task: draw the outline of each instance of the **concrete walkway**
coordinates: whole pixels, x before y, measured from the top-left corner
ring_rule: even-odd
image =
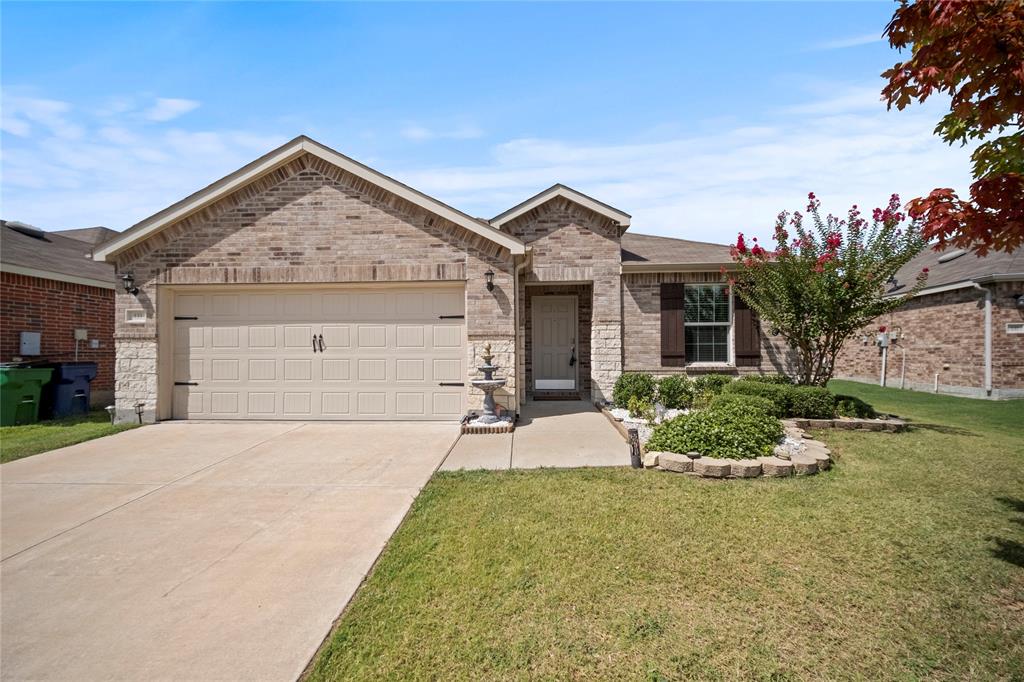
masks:
[[[463,435],[441,466],[441,470],[478,469],[500,470],[549,467],[564,468],[599,466],[629,466],[629,450],[621,435],[593,405],[585,401],[530,401],[523,406],[520,421],[513,433],[489,435]]]
[[[0,678],[14,680],[296,680],[457,435],[457,425],[421,423],[169,423],[157,424],[2,465],[2,579],[0,614]]]

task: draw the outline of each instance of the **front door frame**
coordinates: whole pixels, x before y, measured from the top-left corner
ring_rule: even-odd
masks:
[[[531,377],[533,385],[531,388],[533,392],[544,391],[580,391],[579,366],[579,307],[578,294],[542,295],[533,296],[531,303]],[[552,382],[558,380],[546,380],[538,377],[539,364],[536,360],[539,347],[536,337],[539,331],[539,326],[536,321],[537,311],[536,301],[541,299],[551,300],[558,299],[563,299],[572,301],[572,328],[574,341],[573,345],[576,357],[576,361],[573,367],[574,373],[573,386],[569,387],[563,386],[539,386],[540,381]]]

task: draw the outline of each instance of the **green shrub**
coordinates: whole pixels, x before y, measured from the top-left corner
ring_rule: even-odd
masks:
[[[768,398],[740,393],[723,393],[711,399],[710,404],[713,408],[728,404],[733,404],[742,406],[746,408],[760,410],[773,417],[780,418],[784,416],[784,412],[777,403]]]
[[[722,392],[723,387],[733,382],[733,377],[728,375],[716,374],[707,374],[696,377],[693,381],[694,388],[696,392],[709,392],[716,395]]]
[[[839,416],[872,419],[879,416],[872,406],[864,401],[854,396],[836,395],[836,412]]]
[[[658,401],[668,409],[683,409],[689,407],[693,400],[693,385],[684,375],[670,375],[662,378],[658,383]]]
[[[834,417],[836,410],[836,396],[826,388],[815,386],[795,386],[790,389],[790,407],[789,414],[794,417],[811,418],[821,418],[825,419]]]
[[[693,399],[690,406],[694,409],[705,409],[710,406],[711,403],[716,396],[716,393],[708,390],[703,390],[697,391],[695,390]]]
[[[656,383],[654,377],[647,373],[622,373],[617,380],[613,388],[613,399],[615,404],[620,407],[628,407],[629,399],[633,397],[653,403],[656,391]]]
[[[636,396],[631,396],[628,401],[627,408],[632,417],[645,420],[653,424],[655,417],[655,411],[651,402],[645,399],[640,398]]]
[[[727,402],[703,410],[689,413],[664,422],[656,427],[646,446],[649,451],[664,451],[680,453],[696,451],[706,456],[739,459],[771,454],[776,443],[782,435],[782,428],[778,419],[761,411],[735,401]]]
[[[741,377],[741,380],[758,382],[771,384],[786,385],[793,385],[793,380],[789,377],[782,374],[753,374]]]
[[[760,397],[768,400],[777,406],[775,412],[778,416],[790,415],[791,410],[791,395],[793,390],[792,386],[754,381],[736,381],[723,388],[723,394],[739,394]]]

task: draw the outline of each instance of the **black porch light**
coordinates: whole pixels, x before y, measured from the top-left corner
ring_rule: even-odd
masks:
[[[492,291],[494,288],[494,283],[493,281],[495,273],[491,270],[489,270],[484,273],[486,283],[486,287],[488,291]]]
[[[139,289],[134,284],[134,276],[130,273],[125,273],[121,275],[122,283],[125,291],[132,295],[136,295],[139,293]]]

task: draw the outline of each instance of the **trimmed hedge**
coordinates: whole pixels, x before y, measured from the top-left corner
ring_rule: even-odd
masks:
[[[733,404],[742,406],[748,409],[760,410],[768,414],[777,418],[785,416],[778,404],[767,398],[739,393],[723,393],[711,399],[710,406],[713,407],[729,404]]]
[[[613,400],[616,406],[627,408],[631,397],[653,404],[655,399],[657,385],[653,376],[647,373],[623,373],[618,377],[613,388]]]
[[[722,392],[724,387],[733,383],[734,379],[732,376],[720,374],[705,374],[696,377],[693,381],[693,385],[695,392],[708,392],[716,395]]]
[[[794,387],[755,381],[737,381],[723,388],[723,394],[738,394],[754,396],[766,399],[776,405],[776,411],[779,416],[789,415],[791,411],[791,394]]]
[[[827,388],[815,386],[793,386],[789,391],[790,405],[789,414],[794,417],[807,418],[820,418],[824,419],[833,418],[836,413],[836,396],[830,392]]]
[[[878,414],[872,406],[864,401],[854,396],[836,395],[836,414],[840,416],[848,417],[872,419],[877,418]]]
[[[683,409],[689,407],[693,402],[694,389],[691,381],[684,375],[671,375],[662,377],[658,383],[658,401],[668,409]]]
[[[785,385],[791,385],[795,382],[789,377],[781,374],[753,374],[749,375],[745,375],[739,380],[757,382],[770,384]]]
[[[680,416],[658,425],[646,445],[648,451],[663,451],[681,453],[696,451],[706,456],[733,459],[751,458],[764,455],[770,455],[783,432],[779,420],[758,409],[752,409],[748,406],[733,400],[699,411]]]

